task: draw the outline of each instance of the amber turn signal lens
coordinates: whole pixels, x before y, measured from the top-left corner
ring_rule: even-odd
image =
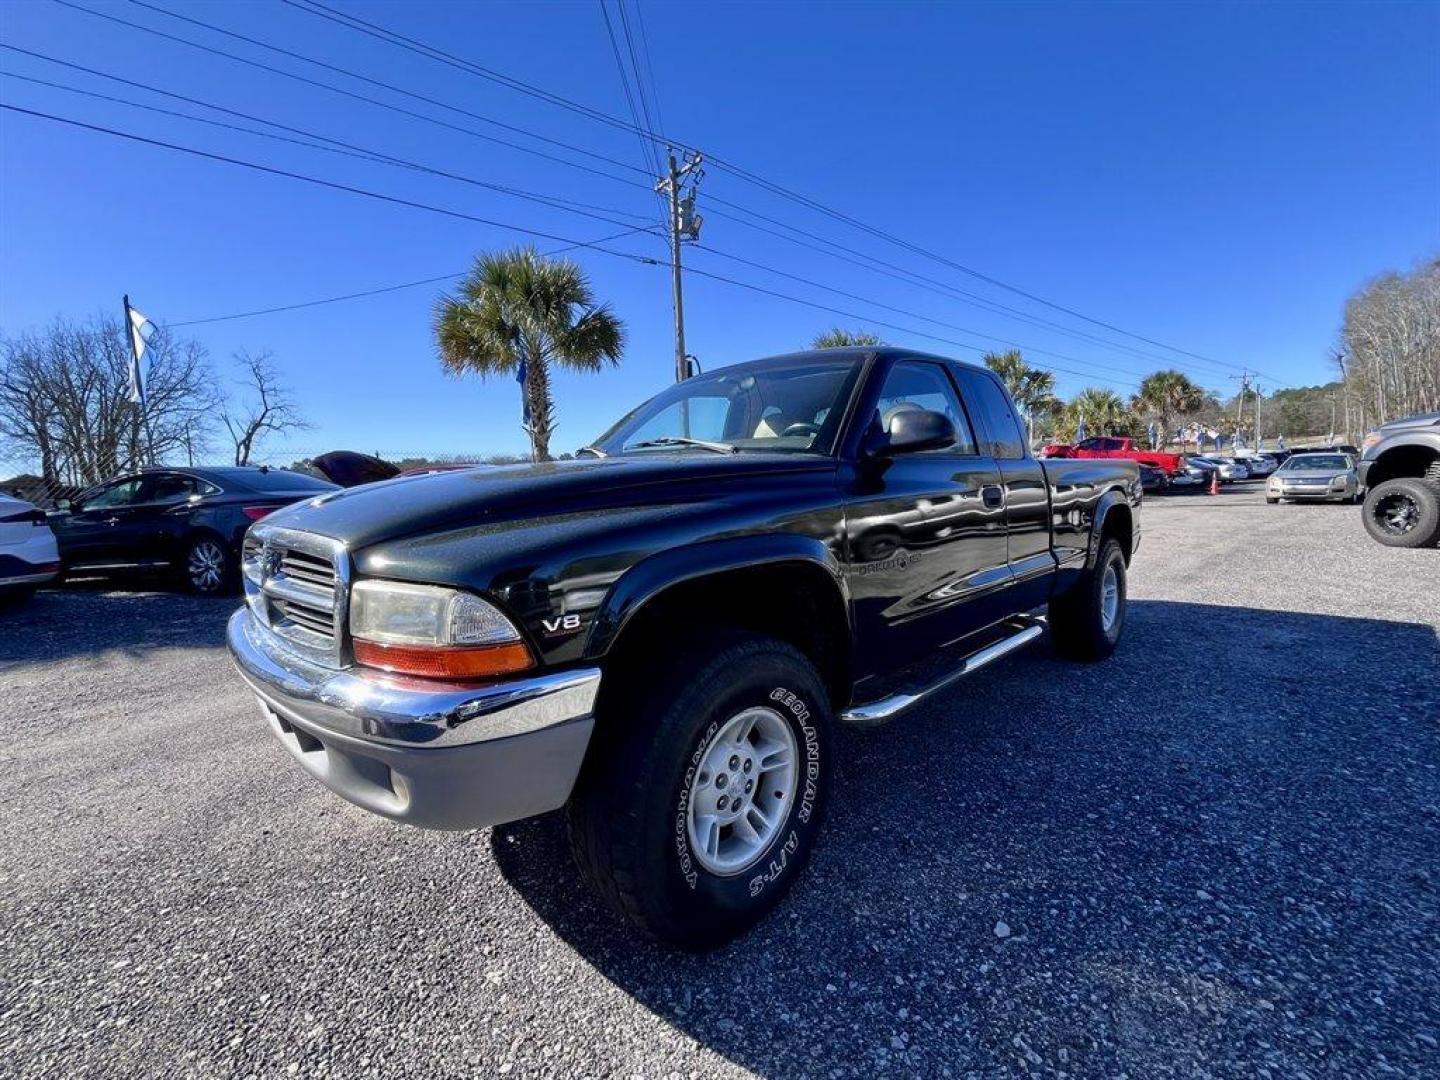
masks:
[[[505,675],[529,669],[535,663],[528,649],[523,643],[515,642],[478,646],[438,646],[424,647],[384,644],[356,638],[353,642],[354,658],[358,664],[386,671],[421,677],[445,679],[471,679]]]

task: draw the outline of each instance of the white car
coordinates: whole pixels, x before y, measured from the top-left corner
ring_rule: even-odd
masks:
[[[1278,465],[1275,459],[1266,455],[1247,455],[1240,458],[1248,470],[1251,477],[1265,477],[1274,472]]]
[[[27,599],[38,586],[57,578],[61,565],[55,536],[48,523],[45,513],[30,503],[0,494],[0,602]]]
[[[1220,479],[1225,482],[1249,479],[1250,474],[1248,468],[1237,459],[1225,457],[1193,455],[1200,462],[1220,470]]]

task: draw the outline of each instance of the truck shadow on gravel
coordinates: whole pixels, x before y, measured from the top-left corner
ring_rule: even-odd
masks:
[[[1065,664],[1040,647],[1001,663],[885,729],[839,733],[837,782],[820,851],[789,900],[752,934],[709,956],[679,955],[645,941],[598,906],[573,868],[558,814],[493,830],[492,846],[501,871],[541,919],[610,980],[675,1027],[742,1067],[768,1077],[1069,1071],[1070,1075],[1252,1075],[1263,1065],[1279,1075],[1370,1075],[1380,1059],[1399,1074],[1416,1076],[1432,1063],[1440,972],[1424,941],[1440,916],[1440,822],[1436,630],[1427,625],[1153,601],[1132,601],[1125,644],[1110,663]]]
[[[240,596],[205,597],[170,591],[118,591],[114,584],[94,580],[41,591],[24,604],[0,607],[0,665],[58,662],[113,652],[137,658],[154,648],[218,649],[223,646],[226,620],[241,603]]]

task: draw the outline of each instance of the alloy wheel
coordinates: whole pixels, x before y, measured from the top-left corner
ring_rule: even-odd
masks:
[[[1420,508],[1412,498],[1400,492],[1393,492],[1377,500],[1371,512],[1382,530],[1391,535],[1400,536],[1411,532],[1420,522]]]
[[[187,571],[191,585],[199,592],[214,592],[221,586],[225,576],[225,553],[216,542],[209,540],[200,540],[191,548],[187,563]]]
[[[797,742],[790,724],[776,711],[765,706],[746,709],[724,723],[704,747],[687,794],[687,828],[690,845],[697,861],[707,870],[721,877],[742,873],[760,859],[786,820],[797,788]]]
[[[1109,632],[1115,624],[1119,610],[1119,585],[1117,572],[1113,562],[1106,567],[1101,584],[1101,619],[1102,629]]]

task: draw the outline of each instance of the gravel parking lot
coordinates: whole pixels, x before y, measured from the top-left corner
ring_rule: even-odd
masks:
[[[1076,667],[1037,648],[1004,662],[888,729],[842,733],[837,792],[818,859],[789,902],[754,934],[713,956],[677,956],[640,941],[588,898],[552,818],[462,835],[396,827],[342,803],[304,775],[271,738],[220,650],[224,619],[235,603],[152,592],[67,588],[0,616],[0,762],[0,1073],[13,1075],[738,1076],[1414,1076],[1440,1074],[1440,647],[1440,552],[1386,550],[1366,539],[1354,507],[1268,505],[1255,490],[1147,500],[1126,640],[1111,663]]]

